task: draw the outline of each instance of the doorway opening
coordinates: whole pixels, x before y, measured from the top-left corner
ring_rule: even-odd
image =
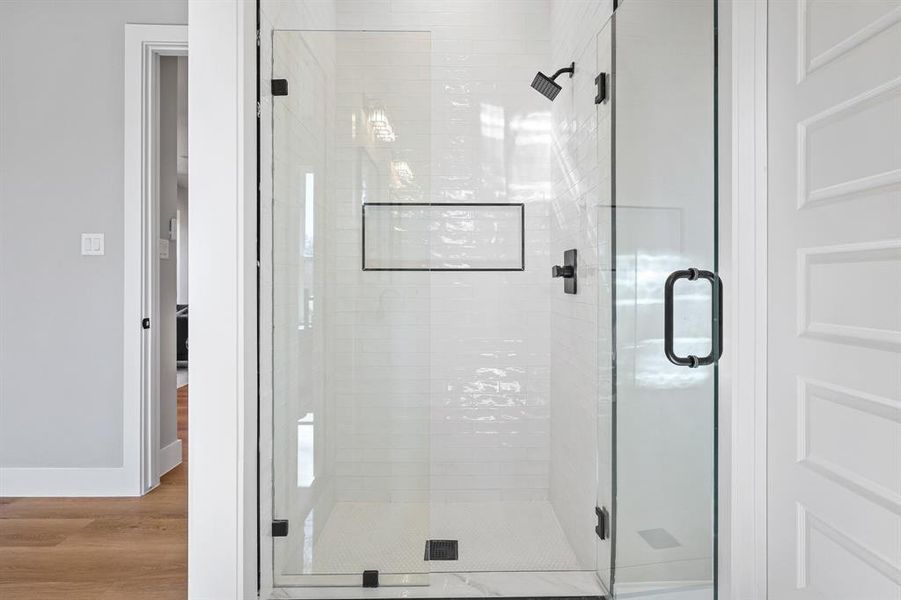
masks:
[[[136,495],[143,495],[160,485],[160,478],[183,462],[186,452],[184,436],[179,434],[179,414],[187,415],[188,309],[188,199],[187,26],[126,25],[125,134],[125,323],[124,372],[125,430],[134,442],[126,448],[126,466],[131,468]]]
[[[159,327],[157,331],[159,342],[159,419],[160,423],[159,476],[163,475],[182,462],[184,440],[178,436],[178,411],[187,409],[179,405],[178,397],[186,404],[188,379],[188,329],[189,317],[188,286],[188,220],[189,208],[187,140],[187,82],[188,73],[187,56],[161,56],[160,60],[159,113],[159,191],[157,204],[159,224],[158,284],[154,299],[158,303]]]

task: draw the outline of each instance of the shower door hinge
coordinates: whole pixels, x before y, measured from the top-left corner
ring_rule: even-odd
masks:
[[[257,29],[256,32],[256,43],[258,47],[261,45],[261,33],[259,29]]]
[[[141,322],[142,329],[150,329],[150,319],[148,318],[143,318]]]
[[[289,524],[288,520],[273,520],[271,526],[271,533],[272,537],[287,537],[288,535]]]
[[[271,92],[272,96],[288,96],[288,81],[285,79],[271,79]]]
[[[597,93],[595,99],[595,104],[601,104],[607,100],[607,73],[602,72],[595,78],[595,82],[597,86]]]
[[[600,540],[607,540],[609,536],[609,514],[606,507],[596,507],[595,512],[597,516],[598,522],[597,526],[595,527],[595,531]]]
[[[362,576],[362,587],[367,588],[375,588],[379,587],[379,570],[364,570]]]
[[[261,103],[258,101],[257,100],[256,107],[257,111],[255,112],[257,113],[256,115],[258,119],[261,118]]]

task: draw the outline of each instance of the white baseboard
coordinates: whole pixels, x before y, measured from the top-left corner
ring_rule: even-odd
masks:
[[[138,481],[129,481],[131,474],[125,468],[0,468],[0,497],[95,497],[140,496],[140,486]]]
[[[159,450],[158,462],[160,471],[159,475],[163,476],[182,462],[182,441],[178,439]]]

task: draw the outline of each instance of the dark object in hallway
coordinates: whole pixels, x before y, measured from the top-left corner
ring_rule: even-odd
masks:
[[[176,308],[177,342],[177,352],[176,359],[178,363],[183,363],[186,367],[188,359],[188,304],[178,304]]]

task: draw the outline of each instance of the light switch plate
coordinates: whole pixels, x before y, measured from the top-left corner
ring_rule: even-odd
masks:
[[[159,239],[159,259],[169,259],[169,246],[170,248],[169,240],[165,239]]]
[[[104,234],[100,233],[83,233],[81,236],[81,255],[86,256],[97,256],[104,255]]]

